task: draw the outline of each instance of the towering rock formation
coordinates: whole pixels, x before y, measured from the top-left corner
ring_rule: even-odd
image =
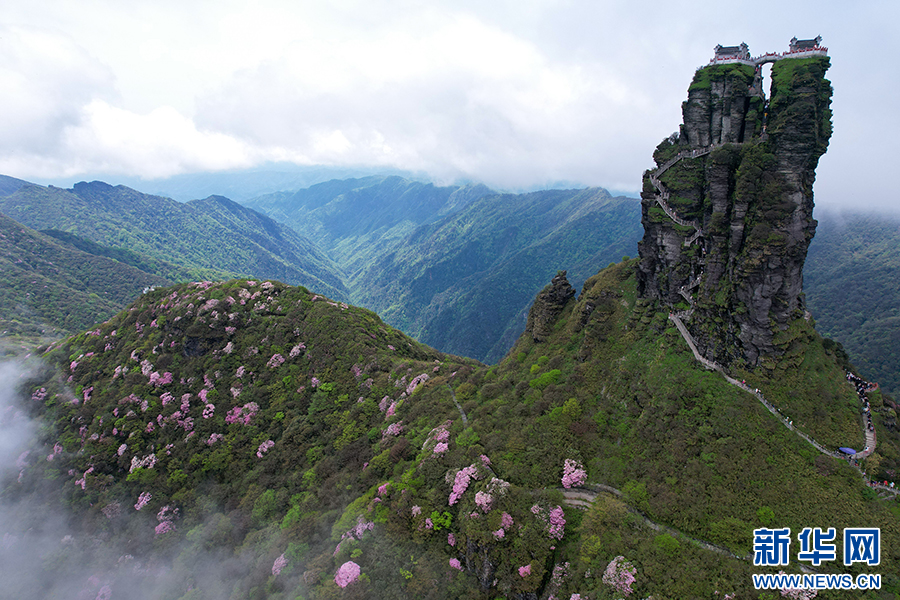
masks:
[[[725,366],[739,359],[753,366],[783,353],[782,334],[794,319],[803,317],[802,270],[809,244],[815,232],[812,189],[818,158],[825,152],[831,132],[830,82],[823,77],[830,64],[823,50],[801,54],[768,55],[757,60],[741,57],[698,69],[683,105],[684,122],[679,133],[663,141],[653,154],[659,168],[645,173],[642,197],[642,221],[645,232],[640,244],[639,295],[685,311],[685,322],[704,356]],[[763,90],[761,70],[764,62],[772,62],[771,98],[767,101]]]

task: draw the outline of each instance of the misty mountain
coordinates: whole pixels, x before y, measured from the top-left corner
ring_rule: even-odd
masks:
[[[276,279],[294,284],[304,284],[339,298],[347,297],[347,291],[341,280],[340,269],[313,244],[290,229],[225,198],[216,196],[183,204],[167,198],[147,195],[123,186],[114,187],[101,182],[82,183],[67,191],[59,188],[27,185],[0,200],[0,211],[32,228],[62,230],[112,248],[124,248],[158,259],[161,270],[154,274],[173,279],[183,279],[184,273],[193,279],[220,279],[241,275]],[[173,264],[176,269],[163,268]]]
[[[638,201],[627,198],[613,198],[599,187],[582,190],[551,190],[518,195],[511,194],[481,198],[455,214],[415,230],[404,240],[404,244],[366,269],[360,280],[366,283],[353,290],[355,300],[379,313],[385,320],[430,345],[452,353],[494,362],[502,358],[525,327],[525,316],[536,292],[560,269],[566,269],[577,288],[596,270],[596,265],[611,263],[634,251],[640,232]]]
[[[293,192],[282,192],[252,199],[245,204],[287,225],[316,243],[348,273],[347,285],[354,289],[369,265],[406,242],[407,236],[417,227],[461,210],[470,203],[494,192],[482,185],[456,186],[440,186],[391,176],[331,181]]]
[[[577,298],[560,276],[537,298],[529,315],[529,330],[494,368],[439,353],[408,338],[366,310],[335,302],[303,288],[253,280],[186,284],[152,291],[95,330],[44,348],[45,367],[23,380],[24,411],[33,421],[30,438],[21,432],[0,492],[0,570],[16,598],[66,598],[75,590],[87,596],[206,599],[389,598],[608,597],[626,590],[638,597],[683,598],[754,597],[751,541],[754,528],[808,523],[811,516],[838,529],[861,525],[880,528],[882,592],[896,594],[900,533],[893,510],[848,462],[818,452],[750,394],[698,363],[660,305],[637,298],[635,259],[591,276]],[[844,377],[845,358],[822,341],[801,317],[788,359],[742,376],[793,419],[794,427],[829,447],[862,442],[857,395]],[[882,459],[871,464],[875,477],[897,468],[898,435],[883,395],[870,393]],[[600,572],[628,572],[623,588]],[[840,563],[825,562],[819,572],[841,572]]]
[[[353,301],[379,312],[387,322],[444,351],[494,362],[503,356],[524,327],[524,314],[535,294],[558,269],[568,270],[578,286],[596,269],[596,264],[607,264],[635,251],[640,228],[637,201],[611,197],[604,189],[548,190],[523,194],[499,194],[479,185],[441,187],[394,177],[373,177],[324,183],[291,193],[283,192],[254,199],[246,204],[287,225],[319,244],[347,275],[346,281]]]
[[[285,190],[295,190],[308,187],[331,180],[378,175],[383,176],[391,175],[412,176],[407,172],[385,168],[343,167],[320,165],[298,165],[290,163],[267,163],[258,167],[206,173],[186,173],[163,178],[147,179],[137,177],[117,176],[116,181],[125,186],[150,194],[168,197],[183,202],[212,195],[222,195],[239,202]],[[71,185],[71,179],[40,179],[40,183],[66,187]],[[98,173],[81,179],[105,179],[109,176]]]
[[[862,371],[893,395],[900,395],[900,285],[900,217],[882,214],[857,214],[849,212],[824,211],[817,214],[818,225],[804,269],[804,286],[809,307],[821,332],[841,343]]]

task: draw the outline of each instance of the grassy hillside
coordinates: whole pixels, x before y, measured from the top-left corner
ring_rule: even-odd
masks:
[[[174,265],[177,271],[161,270],[155,274],[178,280],[186,270],[192,278],[226,278],[237,275],[252,275],[309,285],[327,294],[343,297],[348,294],[342,283],[339,269],[310,242],[289,229],[224,198],[216,197],[184,204],[165,198],[143,194],[122,186],[115,187],[99,182],[76,184],[72,190],[28,185],[0,199],[0,211],[32,228],[62,230],[106,246],[131,250],[159,260],[161,266]]]
[[[884,390],[895,397],[900,397],[900,287],[897,283],[900,272],[900,216],[825,212],[817,215],[819,223],[804,270],[804,283],[808,305],[822,333],[842,343],[854,362],[869,379],[879,382]]]
[[[30,410],[45,423],[31,455],[21,459],[19,482],[4,488],[3,499],[28,498],[51,509],[61,501],[78,515],[74,542],[34,561],[76,585],[135,590],[130,597],[241,598],[437,598],[622,597],[605,571],[633,572],[633,597],[676,598],[775,598],[753,590],[749,573],[769,570],[744,561],[756,527],[881,527],[881,566],[823,564],[820,572],[882,572],[883,590],[860,598],[891,598],[900,592],[900,511],[896,502],[882,501],[847,463],[821,454],[776,419],[752,396],[699,366],[663,311],[635,300],[634,260],[601,271],[550,322],[544,343],[525,335],[501,364],[489,367],[436,353],[384,325],[374,314],[279,284],[242,281],[190,284],[153,292],[91,333],[79,335],[47,350],[50,367],[28,385]],[[755,372],[734,374],[760,388],[802,431],[829,446],[860,442],[859,404],[841,369],[845,360],[801,319],[784,339],[789,359]],[[897,455],[896,423],[874,393],[872,403],[880,449],[862,467],[874,471]],[[608,486],[586,490],[588,511],[559,489],[567,458],[583,469],[584,483]],[[40,516],[27,510],[6,523],[23,541]],[[17,541],[5,551],[0,565],[21,565],[31,558]],[[99,562],[96,536],[130,560]],[[41,597],[54,597],[56,578],[45,578]],[[32,580],[18,574],[20,597],[28,597]],[[720,548],[708,550],[691,540],[704,540]]]

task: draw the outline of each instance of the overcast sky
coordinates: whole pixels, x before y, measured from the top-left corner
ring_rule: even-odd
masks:
[[[516,189],[565,181],[636,193],[655,146],[679,127],[681,105],[695,68],[708,62],[716,44],[748,43],[752,54],[785,50],[791,37],[811,38],[821,34],[832,60],[834,132],[828,152],[821,160],[815,190],[817,204],[891,208],[899,204],[885,176],[894,172],[894,147],[900,138],[897,103],[900,73],[894,51],[900,4],[896,0],[759,3],[711,1],[491,0],[230,1],[226,0],[14,0],[0,14],[0,173],[24,179],[71,178],[100,173],[112,184],[119,177],[159,178],[176,174],[244,168],[268,162],[393,167],[428,173],[438,181],[477,180],[499,188]]]

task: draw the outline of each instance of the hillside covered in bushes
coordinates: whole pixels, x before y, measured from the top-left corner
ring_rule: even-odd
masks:
[[[493,367],[435,352],[388,327],[373,313],[278,283],[247,280],[186,284],[153,291],[99,327],[45,349],[45,367],[24,386],[29,415],[42,425],[1,494],[8,515],[0,569],[18,573],[16,597],[57,598],[76,586],[89,597],[102,593],[133,598],[570,598],[613,598],[772,597],[752,590],[751,530],[764,526],[881,527],[883,560],[879,567],[823,565],[820,570],[883,573],[882,597],[900,592],[900,523],[897,504],[879,498],[848,463],[821,454],[772,416],[755,398],[700,367],[657,304],[636,300],[634,260],[599,272],[547,322],[541,342],[527,332],[502,363]],[[800,320],[792,332],[793,353],[773,371],[739,373],[791,416],[797,428],[829,446],[860,444],[859,402],[845,379],[846,358]],[[862,466],[872,474],[897,469],[897,424],[877,392],[870,395],[880,449]],[[49,528],[47,514],[69,514],[67,542],[49,551],[33,537]],[[579,503],[573,485],[592,501]]]

